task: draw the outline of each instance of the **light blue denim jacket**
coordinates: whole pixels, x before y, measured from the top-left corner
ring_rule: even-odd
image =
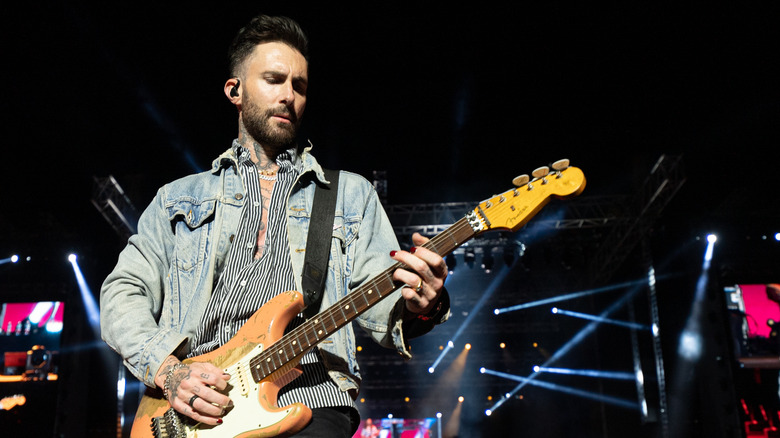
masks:
[[[241,213],[244,190],[232,148],[215,160],[211,170],[182,178],[162,187],[155,198],[140,217],[137,234],[132,236],[119,256],[118,263],[101,288],[101,335],[109,346],[120,354],[129,370],[148,386],[155,387],[154,376],[168,355],[185,356],[225,262]],[[321,309],[325,309],[353,289],[391,265],[390,251],[399,247],[396,237],[372,185],[359,175],[341,171],[329,267]],[[405,340],[424,333],[449,317],[448,299],[439,319],[424,322],[417,320],[404,331],[402,325],[403,301],[399,289],[355,320],[377,343],[396,350],[405,358],[412,357]],[[311,171],[319,181],[326,182],[321,168],[307,147],[298,157],[303,169],[288,198],[288,237],[297,288],[301,291],[301,275],[315,184],[306,175]],[[319,344],[323,361],[331,376],[342,390],[358,390],[360,376],[355,354],[355,335],[351,323]]]

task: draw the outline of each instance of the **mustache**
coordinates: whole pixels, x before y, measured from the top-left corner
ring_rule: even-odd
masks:
[[[288,119],[293,123],[298,123],[298,117],[296,113],[290,110],[290,108],[284,105],[282,105],[275,108],[271,108],[266,111],[266,115],[269,119],[272,116],[282,116]]]

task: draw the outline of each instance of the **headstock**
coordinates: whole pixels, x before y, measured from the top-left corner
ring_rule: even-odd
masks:
[[[558,160],[550,166],[538,167],[530,176],[524,174],[513,179],[513,184],[517,187],[483,201],[474,209],[470,220],[478,232],[501,230],[517,231],[523,226],[554,197],[560,199],[565,199],[577,196],[584,190],[586,182],[583,172],[578,168],[569,166],[569,160]],[[482,229],[476,228],[477,221]]]

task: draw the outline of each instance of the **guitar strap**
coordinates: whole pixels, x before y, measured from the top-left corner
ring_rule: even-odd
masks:
[[[305,253],[305,257],[302,278],[302,284],[305,308],[304,313],[307,319],[317,314],[320,308],[328,267],[330,249],[331,245],[338,187],[339,174],[338,170],[323,169],[326,180],[330,181],[330,186],[317,185],[314,196]]]

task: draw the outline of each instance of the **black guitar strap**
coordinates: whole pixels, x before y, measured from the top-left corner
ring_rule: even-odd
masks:
[[[305,308],[304,313],[307,319],[317,314],[320,308],[328,267],[338,189],[339,170],[323,169],[326,180],[331,181],[329,186],[318,185],[315,190],[306,247],[302,279],[302,284]]]

